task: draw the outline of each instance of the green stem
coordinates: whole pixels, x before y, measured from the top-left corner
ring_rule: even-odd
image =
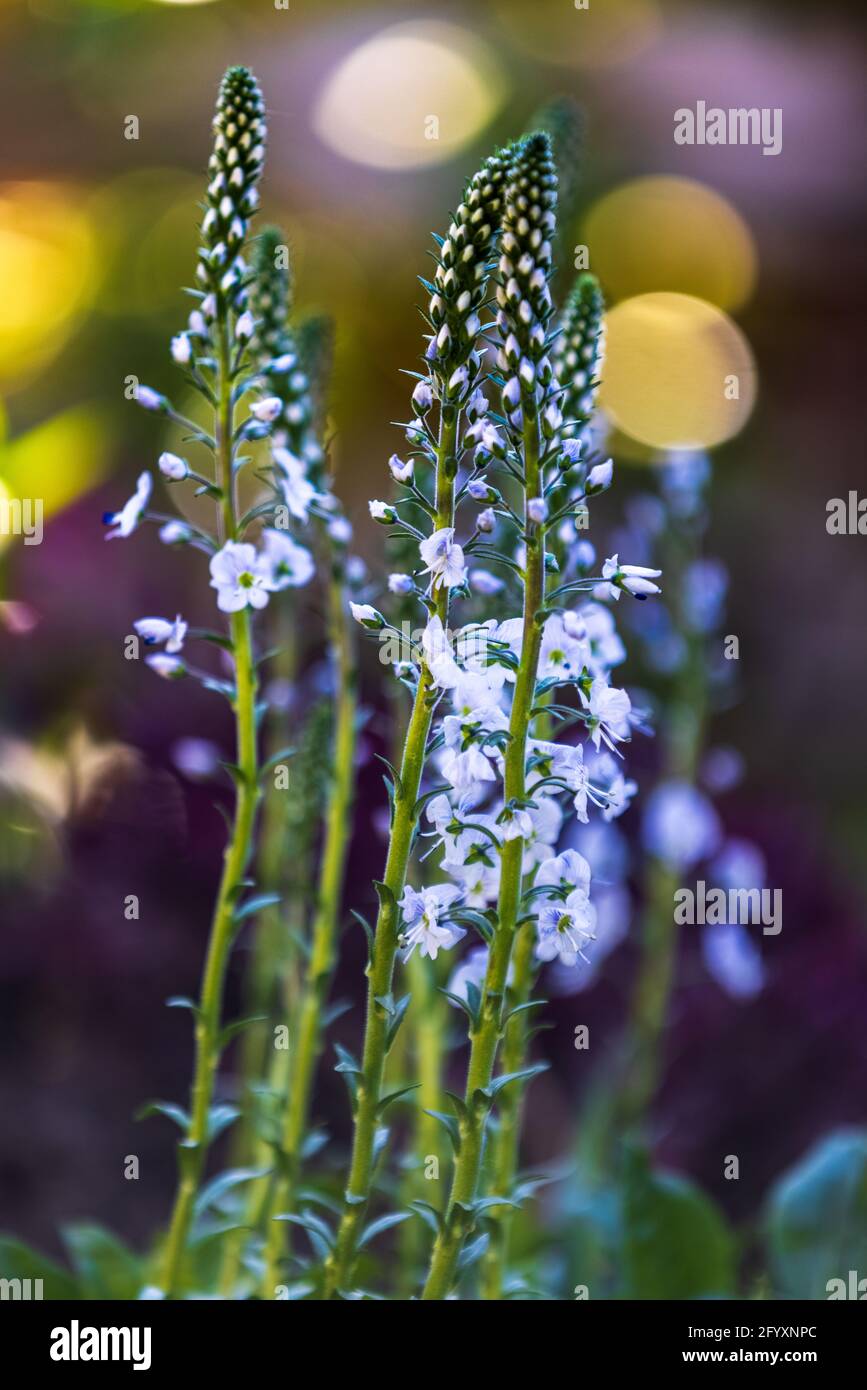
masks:
[[[235,668],[235,691],[233,700],[236,728],[236,758],[239,771],[232,829],[224,854],[223,868],[213,916],[196,1017],[195,1039],[196,1051],[189,1122],[183,1142],[178,1145],[179,1180],[164,1253],[163,1286],[167,1298],[177,1295],[195,1202],[209,1147],[209,1118],[220,1051],[220,1037],[224,984],[228,959],[236,931],[235,914],[243,878],[251,855],[254,827],[259,796],[256,724],[257,681],[249,609],[231,614],[231,631]],[[217,473],[222,492],[219,520],[222,539],[233,539],[237,531],[232,472],[233,408],[232,404],[229,333],[224,311],[219,323],[219,385],[216,436]]]
[[[273,786],[265,792],[261,823],[258,862],[262,892],[280,894],[282,903],[263,909],[256,921],[245,997],[244,1016],[263,1019],[245,1030],[241,1038],[238,1071],[242,1113],[232,1135],[232,1164],[237,1167],[268,1164],[269,1149],[256,1137],[250,1085],[262,1079],[268,1070],[268,1039],[273,1037],[270,1026],[278,1007],[277,984],[285,979],[287,992],[291,987],[291,969],[295,953],[295,928],[301,929],[306,919],[307,895],[303,890],[288,895],[286,855],[288,834],[285,792]],[[284,682],[290,683],[295,673],[295,624],[282,608],[278,612],[273,675]],[[288,744],[285,712],[274,712],[268,720],[265,751],[268,758]],[[297,920],[285,920],[300,907]],[[302,852],[304,870],[309,862],[309,855]]]
[[[348,627],[346,595],[340,577],[332,571],[329,586],[329,626],[334,665],[336,701],[332,777],[327,807],[323,853],[320,869],[317,909],[313,927],[310,959],[305,973],[294,1053],[291,1057],[280,1152],[279,1173],[272,1185],[264,1211],[266,1237],[262,1297],[273,1298],[287,1237],[287,1226],[274,1219],[277,1214],[291,1211],[301,1162],[301,1150],[308,1122],[312,1086],[322,1041],[322,1019],[335,964],[337,935],[348,846],[354,782],[357,717],[356,676],[352,638]]]
[[[183,1143],[179,1147],[179,1182],[165,1250],[163,1285],[167,1298],[176,1295],[195,1202],[209,1145],[209,1116],[220,1051],[220,1026],[226,966],[236,930],[235,913],[242,880],[251,854],[254,823],[258,798],[255,719],[256,683],[248,609],[231,616],[236,670],[236,694],[235,701],[238,765],[243,775],[238,784],[233,830],[225,852],[223,869],[213,920],[202,984],[195,1031],[196,1053],[190,1121]]]
[[[460,1148],[456,1157],[451,1192],[442,1227],[434,1243],[428,1277],[421,1297],[426,1300],[445,1299],[453,1285],[459,1254],[474,1217],[468,1208],[475,1196],[481,1164],[488,1103],[482,1092],[489,1086],[502,1028],[503,1003],[521,899],[524,840],[509,839],[502,848],[498,919],[489,955],[483,1001],[477,1026],[471,1029],[471,1048],[465,1096],[465,1111],[460,1122]],[[524,582],[522,646],[513,699],[505,757],[504,794],[506,804],[525,796],[526,744],[535,694],[537,669],[542,636],[545,579],[544,562],[544,529],[534,526],[526,512],[526,501],[540,494],[539,437],[538,420],[525,409],[524,437],[526,558]]]
[[[518,1161],[524,1093],[522,1087],[505,1087],[499,1099],[499,1125],[492,1146],[490,1173],[490,1190],[492,1195],[510,1196],[514,1184]],[[490,1301],[501,1299],[513,1208],[491,1208],[490,1244],[483,1257],[481,1285],[482,1299]],[[508,991],[508,1003],[511,1009],[529,1002],[535,977],[535,938],[528,925],[518,935],[515,947],[512,981]],[[519,1072],[525,1065],[528,1041],[528,1016],[525,1010],[510,1018],[505,1031],[502,1056],[503,1073]]]
[[[429,1158],[435,1158],[438,1164],[443,1163],[442,1147],[443,1131],[439,1121],[430,1112],[442,1109],[443,1066],[449,1007],[437,987],[436,962],[430,962],[415,952],[408,963],[407,970],[413,1005],[407,1035],[412,1040],[406,1061],[415,1066],[410,1076],[419,1082],[413,1121],[411,1152],[413,1161],[404,1181],[401,1208],[407,1208],[414,1199],[426,1199],[430,1188],[425,1168]],[[400,1227],[400,1278],[405,1297],[410,1297],[416,1286],[418,1267],[427,1247],[421,1222],[409,1220]]]
[[[394,789],[392,823],[368,977],[367,1006],[362,1066],[356,1093],[353,1146],[343,1211],[335,1245],[325,1266],[324,1297],[329,1298],[348,1287],[354,1265],[356,1248],[372,1190],[378,1113],[387,1048],[389,1013],[379,1000],[391,994],[399,931],[398,901],[403,892],[416,823],[416,807],[432,721],[436,690],[429,670],[422,666],[406,737],[398,782]],[[453,525],[458,414],[454,407],[442,407],[436,471],[437,530]],[[436,612],[445,626],[448,614],[449,590],[442,584],[436,594]]]

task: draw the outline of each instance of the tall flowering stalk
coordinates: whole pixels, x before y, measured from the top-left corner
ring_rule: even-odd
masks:
[[[213,470],[204,475],[193,470],[185,459],[164,452],[159,469],[168,483],[191,481],[216,504],[213,532],[150,512],[151,474],[142,473],[135,494],[120,512],[108,517],[110,537],[130,535],[142,519],[159,519],[164,543],[190,545],[206,555],[218,609],[228,617],[228,632],[190,632],[183,619],[144,618],[135,627],[145,643],[162,648],[146,658],[152,669],[169,680],[190,674],[229,700],[235,716],[237,761],[228,767],[235,786],[235,804],[212,921],[199,998],[193,1007],[196,1051],[189,1113],[174,1107],[159,1107],[182,1124],[177,1191],[164,1250],[160,1289],[171,1298],[184,1287],[184,1262],[209,1146],[218,1133],[236,1118],[235,1108],[213,1104],[216,1075],[223,1046],[236,1029],[222,1025],[223,992],[229,953],[242,922],[260,909],[259,899],[246,895],[262,770],[258,756],[259,679],[252,620],[276,592],[308,582],[314,569],[310,554],[280,528],[276,503],[266,503],[242,515],[238,495],[238,477],[250,457],[242,452],[251,442],[267,437],[280,410],[280,399],[264,392],[268,378],[249,354],[256,323],[247,305],[249,273],[243,255],[249,220],[257,206],[266,132],[262,96],[252,73],[238,66],[227,71],[219,92],[196,279],[198,304],[186,329],[172,340],[172,356],[213,414],[213,430],[203,429],[177,412],[166,397],[143,385],[136,391],[139,405],[189,429],[189,440],[203,446],[213,459]],[[187,637],[200,637],[224,653],[232,669],[230,681],[194,669],[181,653]],[[261,546],[249,538],[261,529]],[[279,478],[271,482],[279,499]]]
[[[409,499],[427,532],[402,519],[396,507],[377,502],[370,505],[374,518],[410,532],[418,539],[429,580],[423,599],[431,621],[446,625],[451,590],[465,581],[460,549],[454,543],[455,482],[465,445],[462,430],[479,374],[480,309],[484,303],[490,260],[498,232],[505,160],[495,154],[471,180],[444,240],[438,239],[437,266],[428,311],[430,334],[425,370],[412,393],[415,418],[406,429],[412,453],[406,463],[392,459],[392,478],[408,485]],[[392,782],[390,837],[383,880],[377,884],[379,907],[369,963],[366,1026],[361,1064],[354,1076],[354,1137],[344,1205],[337,1238],[326,1265],[325,1296],[349,1288],[362,1227],[371,1194],[378,1135],[383,1108],[382,1086],[386,1055],[401,1019],[391,988],[399,942],[401,907],[409,858],[420,815],[419,790],[428,752],[428,741],[438,693],[428,654],[415,669],[413,703],[400,767]],[[377,631],[386,624],[376,610],[355,607],[355,616]],[[433,476],[432,496],[415,477],[415,460]]]
[[[628,1069],[619,1118],[641,1130],[646,1125],[664,1062],[665,1027],[673,989],[681,934],[674,905],[676,890],[697,874],[715,889],[758,891],[765,887],[765,860],[757,846],[741,838],[726,838],[711,795],[735,786],[741,775],[741,759],[732,749],[707,749],[707,728],[715,708],[731,703],[737,663],[726,659],[723,631],[728,575],[721,561],[702,552],[710,517],[711,463],[704,453],[672,453],[656,465],[660,495],[640,494],[632,503],[632,530],[643,538],[648,558],[658,554],[672,578],[670,602],[655,607],[654,623],[641,633],[645,664],[661,695],[659,780],[645,803],[642,831],[645,854],[645,900],[640,932],[640,960],[632,1002],[627,1051]],[[703,926],[701,940],[706,967],[723,989],[736,999],[753,998],[763,987],[764,969],[761,954],[744,923],[727,921]]]
[[[428,889],[457,923],[469,919],[487,941],[487,952],[471,957],[457,996],[469,1016],[470,1054],[464,1096],[452,1098],[454,1117],[443,1117],[456,1149],[451,1191],[444,1210],[426,1214],[437,1229],[423,1299],[445,1299],[462,1269],[484,1252],[487,1235],[463,1248],[480,1217],[521,1199],[513,1191],[478,1195],[488,1117],[495,1104],[500,1110],[499,1176],[512,1181],[518,1112],[510,1096],[541,1068],[523,1066],[525,1037],[522,1025],[509,1034],[508,1061],[519,1065],[494,1075],[498,1046],[509,1025],[526,1013],[537,959],[576,966],[594,938],[589,865],[575,850],[556,848],[565,819],[561,799],[570,799],[578,820],[587,821],[590,802],[608,819],[624,811],[636,786],[626,782],[617,764],[618,745],[628,738],[632,715],[629,696],[609,683],[610,668],[624,657],[607,604],[625,590],[643,598],[658,591],[654,572],[607,560],[599,577],[587,573],[595,557],[579,536],[586,519],[586,498],[611,483],[611,463],[583,458],[582,417],[563,419],[563,390],[552,363],[559,344],[550,289],[557,181],[548,135],[539,133],[520,143],[505,195],[497,296],[498,370],[502,413],[481,433],[475,473],[465,484],[468,497],[491,506],[464,549],[506,569],[519,580],[522,617],[484,623],[483,660],[466,654],[467,630],[438,666],[439,683],[449,692],[454,713],[443,718],[442,739],[448,751],[440,764],[452,787],[427,808],[446,851],[441,866],[456,886]],[[588,746],[554,741],[547,734],[583,724]],[[517,547],[511,556],[479,537],[501,527]],[[488,572],[470,572],[470,583],[497,592]],[[592,592],[596,601],[571,610],[569,596]],[[546,540],[567,533],[561,561]],[[503,493],[481,474],[487,469],[503,474]],[[552,698],[560,687],[573,692],[573,704]]]
[[[579,276],[562,313],[552,351],[556,379],[562,388],[558,404],[563,418],[561,437],[582,441],[592,416],[598,386],[604,346],[603,318],[604,302],[596,277],[586,273]],[[525,1067],[530,1034],[528,1010],[538,966],[531,932],[518,933],[506,998],[509,1017],[504,1030],[501,1069],[504,1074],[517,1074]],[[492,1140],[488,1165],[490,1193],[511,1196],[516,1183],[524,1092],[518,1085],[504,1088],[499,1103],[499,1122]],[[559,484],[551,491],[551,510],[561,512],[565,521],[547,543],[564,567],[569,565],[569,552],[576,547],[574,521],[586,526],[587,466],[580,461],[570,468],[561,468]],[[482,1295],[487,1302],[502,1298],[508,1250],[508,1238],[513,1208],[504,1206],[491,1208],[490,1241],[482,1260]],[[540,707],[536,728],[543,737],[550,737],[552,721]]]
[[[331,488],[321,436],[321,410],[314,397],[322,394],[332,328],[327,320],[305,326],[303,346],[289,325],[290,287],[285,241],[277,228],[266,228],[258,242],[251,299],[257,318],[256,349],[282,407],[271,435],[272,477],[276,499],[289,510],[297,525],[313,525],[327,612],[326,633],[331,682],[329,726],[305,760],[300,796],[287,797],[287,787],[273,791],[263,838],[264,868],[280,867],[288,856],[314,856],[318,805],[312,780],[323,786],[324,820],[321,854],[317,874],[306,864],[292,864],[292,891],[278,905],[267,933],[259,930],[253,964],[258,1006],[272,1011],[275,986],[280,990],[277,1017],[288,1035],[288,1046],[251,1054],[254,1068],[244,1073],[249,1087],[265,1090],[266,1114],[259,1117],[256,1161],[270,1163],[270,1170],[249,1185],[246,1223],[261,1244],[262,1297],[273,1298],[288,1228],[274,1219],[292,1212],[305,1140],[316,1064],[321,1050],[327,1000],[333,974],[354,787],[357,710],[357,679],[354,634],[348,611],[348,573],[354,564],[347,551],[352,531]],[[235,1291],[246,1233],[243,1229],[226,1240],[220,1284],[224,1294]],[[292,648],[284,619],[278,632],[281,677],[290,674],[284,654]],[[306,824],[303,844],[299,842],[297,821],[287,818],[287,799]],[[287,732],[275,716],[273,740],[279,745]],[[286,755],[277,751],[271,761]]]
[[[234,1140],[237,1160],[262,1162],[268,1155],[267,1145],[252,1143],[257,1121],[252,1088],[261,1084],[269,1069],[273,1022],[290,1008],[298,993],[298,944],[306,930],[314,889],[313,861],[319,815],[325,796],[321,740],[329,731],[332,713],[322,701],[308,713],[302,729],[289,729],[288,722],[295,714],[293,685],[297,673],[299,614],[283,603],[271,619],[269,636],[274,652],[271,674],[279,693],[262,733],[275,772],[274,785],[265,792],[259,860],[262,887],[276,899],[258,917],[247,980],[247,1014],[264,1022],[245,1031],[242,1041],[240,1074],[250,1090]],[[250,304],[256,326],[251,348],[281,405],[271,437],[274,460],[285,489],[280,501],[290,503],[293,522],[307,528],[316,491],[311,477],[322,478],[324,458],[310,372],[290,322],[295,282],[285,236],[277,226],[266,226],[257,236],[253,253]],[[277,1059],[288,1063],[288,1049],[278,1052]],[[285,1076],[279,1080],[278,1091],[285,1090]]]

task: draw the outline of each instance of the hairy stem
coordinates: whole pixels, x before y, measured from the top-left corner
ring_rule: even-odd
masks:
[[[324,1292],[327,1298],[348,1287],[354,1266],[357,1243],[371,1194],[379,1106],[387,1048],[388,1010],[378,1001],[391,993],[399,930],[398,900],[403,892],[416,823],[416,804],[425,763],[436,691],[428,668],[422,665],[405,741],[398,782],[394,794],[392,823],[372,953],[368,969],[367,1010],[361,1074],[358,1081],[355,1110],[353,1146],[343,1211],[334,1248],[326,1264]],[[453,525],[458,414],[454,407],[443,406],[438,444],[436,474],[436,530]],[[443,584],[436,593],[436,611],[445,625],[448,614],[449,591]]]
[[[351,805],[353,799],[357,718],[357,683],[352,640],[348,626],[346,596],[340,576],[332,569],[329,585],[329,621],[336,699],[332,773],[326,816],[325,834],[309,963],[306,968],[290,1063],[286,1103],[280,1147],[279,1171],[265,1207],[265,1268],[262,1285],[262,1297],[274,1297],[274,1287],[279,1281],[279,1265],[286,1243],[287,1228],[273,1218],[291,1210],[301,1162],[301,1150],[308,1121],[314,1073],[321,1050],[323,1014],[332,979],[336,954],[336,943],[349,838]]]
[[[489,955],[482,1006],[477,1025],[471,1031],[471,1048],[464,1101],[466,1109],[460,1120],[460,1150],[456,1157],[451,1191],[443,1225],[435,1240],[427,1279],[422,1296],[424,1300],[444,1299],[451,1290],[462,1245],[472,1223],[472,1214],[467,1208],[475,1197],[481,1164],[488,1103],[482,1092],[490,1085],[502,1024],[503,1002],[520,906],[524,841],[514,837],[503,845],[497,925]],[[526,744],[535,694],[537,669],[542,636],[545,577],[543,529],[534,525],[526,511],[527,501],[540,493],[539,434],[538,418],[526,411],[524,429],[526,565],[524,578],[522,647],[513,700],[505,758],[504,791],[506,805],[525,796]]]
[[[256,812],[259,797],[256,724],[257,678],[248,608],[231,615],[231,635],[235,668],[235,691],[233,700],[236,728],[237,781],[233,825],[224,855],[223,869],[213,916],[196,1018],[196,1050],[189,1125],[179,1148],[179,1180],[164,1254],[163,1287],[167,1297],[174,1297],[178,1290],[195,1203],[209,1147],[209,1117],[220,1053],[220,1031],[226,968],[236,929],[235,914],[245,872],[251,854]],[[233,408],[232,399],[229,333],[225,312],[219,321],[218,403],[216,425],[216,456],[218,481],[222,491],[219,520],[222,538],[233,539],[237,530],[232,471]]]

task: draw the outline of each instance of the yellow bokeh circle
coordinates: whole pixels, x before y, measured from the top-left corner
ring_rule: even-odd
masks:
[[[89,298],[93,280],[95,253],[91,228],[75,193],[61,185],[38,182],[23,182],[0,186],[0,283],[2,287],[2,313],[0,317],[0,378],[14,379],[22,378],[52,358],[63,347],[77,315]]]
[[[714,446],[736,435],[750,415],[756,395],[756,372],[751,350],[741,331],[723,311],[695,297],[667,292],[638,295],[619,304],[607,315],[606,357],[599,403],[615,426],[626,435],[657,449],[692,449]]]
[[[699,182],[681,177],[649,176],[628,182],[600,199],[588,213],[580,233],[581,242],[589,247],[591,265],[612,301],[661,289],[695,296],[732,311],[749,299],[756,278],[756,253],[750,230],[738,212],[723,196]]]
[[[474,35],[455,25],[431,21],[403,23],[391,26],[355,48],[325,80],[313,113],[313,126],[321,141],[340,154],[358,163],[385,169],[406,169],[444,162],[478,136],[498,110],[503,98],[503,78],[488,49]]]

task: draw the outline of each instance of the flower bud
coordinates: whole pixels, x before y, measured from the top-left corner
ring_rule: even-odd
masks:
[[[182,481],[189,475],[189,467],[185,460],[170,452],[163,452],[159,457],[158,466],[162,475],[171,481]]]

